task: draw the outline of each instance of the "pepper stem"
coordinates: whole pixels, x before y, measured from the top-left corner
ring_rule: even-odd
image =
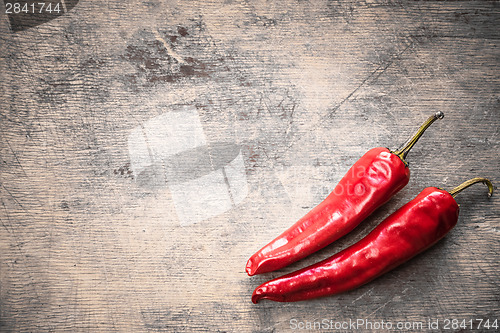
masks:
[[[404,147],[392,152],[396,155],[404,162],[406,163],[405,159],[408,153],[417,142],[426,130],[432,123],[438,119],[442,119],[444,116],[443,112],[439,111],[427,119],[420,127],[417,131],[403,146]]]
[[[488,196],[491,197],[493,193],[494,189],[493,185],[492,185],[491,181],[485,178],[481,178],[477,177],[469,180],[456,187],[450,191],[449,192],[452,197],[454,197],[462,191],[468,187],[476,183],[482,182],[484,184],[488,186],[488,190],[489,190]]]

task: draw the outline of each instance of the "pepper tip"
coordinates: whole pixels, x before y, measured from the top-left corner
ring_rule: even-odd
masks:
[[[252,303],[257,304],[263,297],[263,292],[262,288],[258,287],[253,293],[252,296],[251,301],[252,299]]]
[[[245,269],[248,275],[248,276],[252,276],[256,273],[255,272],[252,268],[252,261],[253,260],[249,259],[246,265],[246,268]]]

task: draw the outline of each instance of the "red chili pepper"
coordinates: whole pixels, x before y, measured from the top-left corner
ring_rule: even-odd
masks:
[[[488,185],[490,197],[493,192],[493,187],[490,181],[484,178],[475,178],[466,182],[449,192],[433,187],[426,188],[416,197],[387,218],[362,240],[329,258],[318,263],[297,271],[267,282],[256,288],[251,299],[255,303],[262,299],[267,299],[280,302],[290,302],[303,300],[335,294],[356,288],[393,269],[433,245],[446,235],[457,223],[459,211],[459,207],[454,198],[460,191],[477,182],[482,182]]]
[[[370,150],[354,164],[327,198],[287,230],[256,253],[247,261],[246,270],[250,276],[280,269],[309,255],[323,248],[348,233],[379,207],[387,201],[408,183],[410,176],[410,170],[405,159],[408,153],[424,132],[435,120],[443,118],[443,112],[438,112],[427,120],[403,147],[393,152],[386,148],[375,148]]]

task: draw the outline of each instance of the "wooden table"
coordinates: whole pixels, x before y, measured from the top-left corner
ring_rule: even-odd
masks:
[[[388,215],[429,185],[449,189],[472,177],[484,176],[499,184],[500,112],[500,7],[498,2],[284,1],[66,1],[66,12],[30,29],[0,13],[0,223],[0,332],[178,331],[283,332],[325,321],[337,331],[371,330],[384,323],[407,325],[410,331],[430,331],[429,321],[441,331],[459,321],[477,328],[481,321],[500,321],[500,197],[487,198],[485,186],[476,185],[456,198],[462,208],[458,225],[442,242],[400,267],[359,289],[336,296],[298,303],[250,302],[250,294],[259,283],[323,259],[359,240]],[[347,236],[316,254],[279,272],[248,278],[244,269],[248,257],[324,199],[352,164],[372,146],[398,147],[428,116],[442,110],[446,117],[432,126],[409,155],[412,177],[408,186]]]

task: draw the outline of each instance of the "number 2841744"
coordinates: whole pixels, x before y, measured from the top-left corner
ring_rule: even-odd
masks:
[[[44,14],[48,13],[50,14],[54,13],[58,14],[63,11],[61,4],[59,2],[55,3],[51,2],[22,2],[24,3],[16,2],[11,2],[5,1],[6,14]]]

